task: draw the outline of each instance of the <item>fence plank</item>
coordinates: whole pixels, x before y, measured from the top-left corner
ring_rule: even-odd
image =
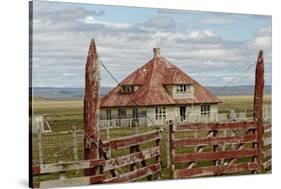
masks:
[[[264,162],[263,163],[263,169],[265,169],[269,168],[272,164],[272,159],[270,159]]]
[[[120,175],[116,177],[113,177],[105,180],[104,183],[121,183],[134,181],[140,179],[141,179],[150,175],[157,173],[161,171],[161,164],[159,163],[155,163],[157,164],[152,164],[142,168],[136,170],[131,172]]]
[[[151,131],[153,132],[148,132],[144,134],[140,134],[126,137],[124,137],[117,139],[113,139],[109,141],[105,141],[103,144],[105,148],[105,149],[109,149],[109,146],[111,150],[114,149],[121,149],[136,145],[149,142],[149,141],[153,141],[159,139],[161,139],[162,136],[160,131]]]
[[[264,133],[271,132],[272,127],[272,123],[268,123],[264,124]]]
[[[263,158],[265,159],[272,155],[272,150],[270,149],[266,150],[263,152]]]
[[[103,183],[101,182],[105,179],[105,175],[95,175],[97,176],[93,176],[81,177],[71,178],[60,180],[51,180],[47,181],[33,182],[33,188],[50,188],[55,187],[57,188],[70,186],[72,187],[77,186],[94,184],[99,183]]]
[[[189,147],[194,146],[213,145],[227,144],[240,143],[251,143],[256,141],[257,139],[257,135],[250,135],[248,136],[238,136],[224,137],[210,138],[212,137],[206,138],[185,138],[175,139],[174,142],[174,147]]]
[[[255,121],[246,121],[242,122],[234,122],[216,123],[182,123],[178,125],[175,127],[175,131],[191,131],[189,130],[195,131],[214,130],[234,129],[256,129],[257,127],[257,125]]]
[[[272,138],[270,137],[266,138],[264,140],[263,146],[271,145],[272,143]]]
[[[257,150],[255,149],[252,149],[248,150],[243,150],[229,151],[221,152],[223,151],[217,152],[208,152],[196,153],[192,153],[178,154],[174,155],[174,161],[177,163],[183,163],[191,161],[200,161],[209,160],[226,159],[237,158],[248,157],[252,157],[257,155]]]
[[[104,165],[105,161],[103,160],[82,160],[78,161],[74,161],[59,163],[48,164],[38,165],[33,166],[33,173],[34,175],[39,174],[44,174],[48,173],[61,172],[75,170],[83,169],[92,168]]]
[[[257,169],[258,165],[257,163],[238,163],[240,164],[225,165],[213,166],[196,168],[188,169],[183,169],[175,171],[175,178],[183,178],[196,177],[214,175],[219,175],[229,173],[233,173],[237,172],[248,171]]]

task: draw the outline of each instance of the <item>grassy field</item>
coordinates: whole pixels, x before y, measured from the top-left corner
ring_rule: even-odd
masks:
[[[82,115],[83,109],[83,100],[60,100],[36,99],[32,102],[33,111],[33,115],[45,115],[47,120],[51,127],[53,132],[43,135],[43,143],[44,163],[53,163],[61,160],[66,161],[73,160],[73,154],[71,146],[72,144],[71,134],[69,133],[56,134],[56,132],[65,131],[70,131],[74,125],[79,130],[83,130],[83,119]],[[228,113],[232,109],[236,111],[246,111],[251,114],[253,105],[253,96],[220,96],[221,101],[224,102],[219,105],[219,113]],[[166,151],[167,135],[165,128],[163,132],[164,133],[163,138],[161,141],[161,148],[162,172],[161,179],[169,179],[169,171],[167,167]],[[136,133],[136,128],[126,128],[110,129],[110,137],[115,138],[132,135]],[[32,146],[33,154],[33,164],[39,164],[38,152],[37,135],[33,133],[33,142]],[[78,153],[79,159],[83,159],[83,134],[78,132]],[[48,176],[36,177],[35,180],[49,179],[58,177],[58,175],[54,174]],[[156,129],[155,127],[143,128],[138,128],[138,133],[141,133]],[[266,105],[271,103],[271,96],[265,96],[264,100]],[[100,132],[102,140],[106,140],[106,131],[104,130]],[[68,173],[71,175],[79,175],[83,173],[79,172]]]

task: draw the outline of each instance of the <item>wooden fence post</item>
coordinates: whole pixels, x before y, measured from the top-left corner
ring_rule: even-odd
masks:
[[[78,160],[78,154],[77,139],[77,135],[76,128],[74,125],[72,128],[72,140],[73,152],[73,156],[74,160]]]
[[[106,130],[106,135],[108,141],[110,138],[110,129],[107,125]]]
[[[44,162],[43,157],[43,152],[42,137],[42,127],[39,127],[37,124],[37,135],[38,139],[37,137],[38,142],[38,146],[39,158],[40,165],[43,165],[43,160]]]
[[[170,172],[170,176],[171,180],[173,178],[175,165],[174,164],[173,157],[175,150],[173,145],[174,135],[173,123],[170,119],[169,124],[169,134],[168,132],[169,136],[168,134],[169,138],[168,137],[169,141],[169,156],[170,164],[169,162]]]
[[[99,159],[99,102],[100,104],[99,97],[100,71],[100,67],[96,50],[95,42],[92,38],[90,45],[87,58],[85,78],[85,83],[84,106],[84,127],[85,135],[84,148],[84,152],[85,160],[92,159]],[[96,168],[92,169],[85,169],[85,176],[94,175],[96,174]]]
[[[263,101],[264,81],[264,68],[263,51],[261,50],[260,49],[257,61],[255,77],[255,82],[254,101],[254,107],[253,118],[257,123],[257,129],[258,139],[257,146],[258,154],[257,156],[258,170],[259,173],[262,172],[263,151]]]

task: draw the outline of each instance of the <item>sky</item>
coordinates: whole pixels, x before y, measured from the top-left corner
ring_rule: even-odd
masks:
[[[153,56],[153,48],[157,47],[161,49],[161,55],[180,68],[194,79],[204,85],[209,86],[224,86],[236,77],[248,67],[255,63],[260,49],[264,50],[265,68],[265,85],[271,85],[272,54],[272,20],[271,16],[224,13],[148,8],[67,3],[35,1],[33,6],[32,35],[32,87],[84,87],[85,67],[87,53],[91,39],[95,39],[98,53],[103,63],[119,81],[125,79],[129,74],[149,61]],[[234,81],[230,85],[254,85],[255,65]],[[116,83],[105,70],[101,67],[101,87],[114,87]]]

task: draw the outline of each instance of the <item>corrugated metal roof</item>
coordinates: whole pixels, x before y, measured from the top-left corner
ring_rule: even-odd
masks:
[[[213,94],[177,67],[171,63],[163,57],[156,56],[143,66],[135,71],[126,78],[120,83],[121,86],[116,87],[106,95],[101,98],[101,102],[100,104],[101,108],[110,107],[139,106],[144,106],[167,105],[183,104],[200,103],[216,103],[220,102],[218,98]],[[194,99],[173,99],[170,95],[165,86],[168,85],[172,85],[175,84],[193,84],[194,88]],[[122,93],[120,87],[124,85],[138,85],[139,87],[136,92],[130,93]]]

